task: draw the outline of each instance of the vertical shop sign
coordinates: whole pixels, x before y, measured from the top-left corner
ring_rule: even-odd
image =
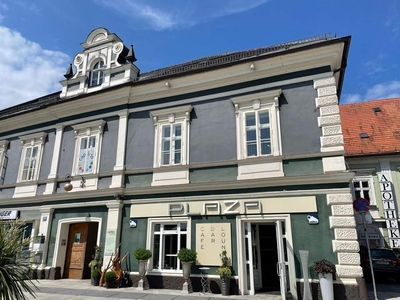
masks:
[[[400,248],[400,234],[397,217],[397,213],[395,200],[394,196],[393,185],[389,178],[388,179],[388,174],[381,174],[379,177],[380,189],[384,212],[384,216],[386,220],[386,225],[388,232],[389,244],[391,248]]]
[[[231,223],[197,223],[196,226],[196,252],[198,253],[197,258],[197,264],[201,265],[218,266],[222,263],[221,262],[220,255],[223,250],[227,251],[227,256],[232,259],[231,252]]]

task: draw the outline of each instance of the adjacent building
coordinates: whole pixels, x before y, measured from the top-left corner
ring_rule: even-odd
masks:
[[[340,105],[340,111],[348,169],[355,173],[351,188],[354,198],[362,197],[369,201],[370,209],[366,217],[368,238],[371,248],[392,248],[396,251],[400,251],[400,236],[398,224],[398,199],[400,199],[400,122],[399,118],[400,112],[400,98],[392,98],[344,105]],[[357,229],[360,245],[366,246],[366,235],[361,214],[356,213]]]
[[[343,83],[351,37],[319,36],[263,48],[211,56],[141,74],[137,66],[133,47],[126,47],[118,36],[103,28],[91,31],[65,76],[61,91],[0,111],[0,208],[2,219],[20,218],[26,221],[28,234],[36,238],[31,248],[32,260],[40,269],[50,270],[59,269],[62,278],[85,278],[89,276],[87,264],[94,252],[94,245],[102,245],[104,266],[119,246],[121,255],[142,246],[152,250],[153,256],[149,262],[147,279],[151,288],[182,289],[183,278],[177,252],[184,247],[197,249],[198,259],[192,271],[192,290],[200,290],[200,266],[209,267],[208,278],[211,291],[218,292],[219,278],[215,274],[221,251],[226,250],[231,259],[234,276],[231,283],[231,294],[254,294],[265,291],[278,291],[284,297],[301,298],[303,279],[299,250],[309,250],[307,278],[317,279],[311,267],[315,260],[327,259],[336,263],[335,293],[355,299],[359,297],[358,279],[363,276],[359,261],[356,225],[352,207],[352,196],[349,184],[355,175],[346,168],[338,102]],[[137,263],[132,257],[130,266],[137,280]]]

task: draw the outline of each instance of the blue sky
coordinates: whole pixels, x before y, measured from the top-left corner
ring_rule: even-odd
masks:
[[[75,55],[82,50],[80,44],[94,28],[103,27],[116,34],[128,45],[133,44],[138,60],[135,64],[144,72],[210,55],[262,47],[295,40],[329,32],[338,36],[352,35],[352,40],[342,96],[341,103],[359,102],[374,99],[400,96],[400,0],[310,0],[306,1],[292,0],[154,0],[67,0],[0,0],[0,110],[61,89],[59,82]]]

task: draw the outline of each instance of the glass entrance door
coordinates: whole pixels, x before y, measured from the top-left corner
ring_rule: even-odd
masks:
[[[280,290],[282,298],[282,299],[286,299],[287,285],[287,266],[288,266],[285,255],[285,247],[286,243],[284,240],[284,236],[283,234],[281,221],[276,221],[275,223],[276,227],[277,247],[278,254],[277,271],[277,275],[279,276],[280,286]]]
[[[246,284],[247,294],[254,295],[259,290],[267,291],[278,290],[284,300],[287,292],[287,281],[288,267],[286,251],[285,231],[284,222],[280,221],[256,224],[249,222],[244,222],[243,227],[245,263]],[[275,284],[275,281],[277,289],[274,288]],[[274,270],[276,262],[276,271]]]

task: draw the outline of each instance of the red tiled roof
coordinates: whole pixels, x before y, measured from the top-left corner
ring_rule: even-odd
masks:
[[[391,99],[382,99],[359,103],[340,105],[340,111],[346,156],[360,156],[365,155],[388,154],[400,153],[400,98],[393,98]],[[368,138],[360,138],[361,133],[367,134]],[[380,108],[381,112],[375,112],[373,108]]]

